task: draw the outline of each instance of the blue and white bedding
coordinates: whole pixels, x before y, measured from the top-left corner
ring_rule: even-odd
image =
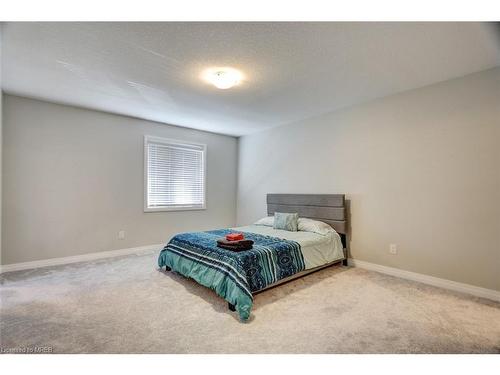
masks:
[[[324,228],[311,227],[300,229],[301,225],[299,220],[299,231],[294,232],[275,229],[271,226],[263,225],[252,225],[233,228],[236,231],[248,232],[271,236],[296,242],[300,244],[302,254],[303,254],[306,270],[324,265],[344,258],[344,251],[341,239],[338,233],[328,226],[329,230],[324,230]],[[321,223],[325,226],[328,225]]]
[[[166,266],[179,273],[194,280],[203,285],[212,289],[220,296],[235,306],[241,320],[245,320],[249,318],[253,302],[253,293],[304,270],[342,259],[344,255],[339,235],[334,231],[325,235],[304,231],[290,232],[260,225],[202,232],[186,233],[175,235],[161,252],[157,261],[160,267]],[[243,232],[246,238],[254,241],[253,249],[240,252],[235,252],[217,247],[216,240],[226,234],[235,231]]]

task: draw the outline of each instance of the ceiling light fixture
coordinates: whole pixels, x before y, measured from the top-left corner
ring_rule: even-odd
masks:
[[[228,67],[223,67],[221,68],[211,68],[206,70],[203,75],[203,79],[214,86],[219,89],[228,89],[241,83],[243,79],[243,74],[236,69]]]

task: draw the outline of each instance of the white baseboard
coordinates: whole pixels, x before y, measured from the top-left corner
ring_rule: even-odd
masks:
[[[107,251],[91,253],[81,255],[48,259],[28,262],[9,264],[0,266],[0,274],[2,273],[51,266],[67,264],[80,262],[91,261],[99,259],[108,258],[133,254],[143,254],[154,251],[158,251],[162,249],[164,245],[162,244],[157,244],[153,245],[149,245],[131,248],[122,249]]]
[[[352,266],[374,271],[414,281],[420,282],[426,284],[472,295],[500,302],[500,291],[493,290],[453,281],[404,270],[372,263],[351,258],[348,259],[348,264]]]
[[[350,266],[352,266],[374,271],[389,275],[455,291],[464,293],[500,302],[500,291],[493,290],[462,283],[404,270],[350,258],[349,257],[348,262]],[[59,265],[82,262],[134,254],[140,255],[154,251],[158,251],[163,248],[164,244],[155,244],[137,247],[99,252],[85,254],[81,255],[48,259],[28,262],[0,265],[0,273],[45,267]]]

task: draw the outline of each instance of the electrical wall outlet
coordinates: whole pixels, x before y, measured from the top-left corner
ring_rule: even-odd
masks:
[[[118,239],[125,239],[125,231],[122,230],[118,232]]]
[[[389,253],[394,255],[397,254],[397,245],[395,244],[390,244],[389,249]]]

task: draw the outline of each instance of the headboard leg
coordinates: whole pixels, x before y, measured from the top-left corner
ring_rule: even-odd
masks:
[[[348,257],[347,240],[347,235],[345,234],[340,234],[341,240],[343,247],[345,259],[342,262],[343,266],[348,266]]]

